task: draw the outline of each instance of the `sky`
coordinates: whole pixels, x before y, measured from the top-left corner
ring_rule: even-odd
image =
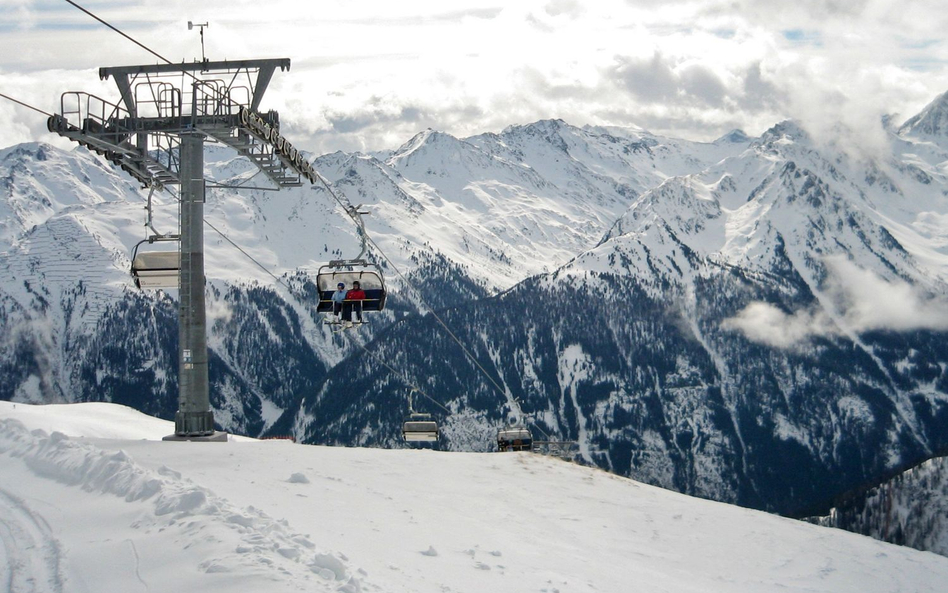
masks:
[[[574,125],[637,126],[659,134],[694,140],[712,140],[737,127],[755,136],[785,118],[795,118],[812,128],[877,126],[883,114],[897,114],[901,123],[948,88],[948,14],[939,0],[609,0],[592,3],[574,0],[478,1],[326,1],[317,3],[283,0],[261,3],[248,0],[208,0],[197,6],[182,0],[85,0],[81,5],[171,61],[198,59],[201,49],[198,29],[188,30],[186,22],[205,23],[206,56],[211,59],[291,58],[292,69],[275,75],[261,107],[280,111],[284,134],[297,146],[317,153],[394,149],[427,127],[463,137],[548,118],[560,118]],[[58,111],[62,91],[83,90],[115,101],[119,95],[111,82],[98,81],[98,67],[155,63],[158,59],[62,0],[0,0],[0,91],[49,112]],[[44,117],[3,100],[0,107],[0,146],[29,141],[65,142],[46,132]]]

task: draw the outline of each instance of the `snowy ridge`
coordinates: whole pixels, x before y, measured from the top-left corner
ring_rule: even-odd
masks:
[[[899,129],[899,134],[907,136],[914,136],[933,141],[942,145],[948,147],[948,91],[936,98],[918,114],[906,121]]]

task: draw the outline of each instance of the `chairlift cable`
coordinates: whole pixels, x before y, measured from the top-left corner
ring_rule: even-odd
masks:
[[[277,282],[292,292],[293,288],[282,279],[278,277],[262,264],[232,240],[224,233],[207,220],[207,218],[203,218],[204,223],[240,252],[263,271],[269,275]],[[165,188],[176,201],[180,202],[180,198],[169,188]]]
[[[52,117],[52,115],[38,108],[13,98],[5,94],[0,93],[0,97],[4,98],[14,103],[18,104],[22,106],[38,112],[48,117]]]
[[[437,313],[427,302],[419,291],[415,289],[393,261],[385,253],[362,226],[364,237],[391,266],[397,275],[402,279],[404,286],[414,291],[419,300],[447,333],[455,341],[465,354],[476,366],[500,394],[506,398],[507,394],[446,324]],[[322,184],[347,215],[358,225],[359,222],[346,205],[332,189],[329,183],[318,171],[317,176]],[[515,404],[520,417],[526,418],[518,398],[512,396],[511,400]],[[549,435],[534,423],[538,430],[549,439]]]
[[[354,339],[349,339],[350,343],[354,343],[387,369],[398,377],[407,385],[416,390],[426,398],[449,414],[454,414],[451,410],[430,396],[415,383],[406,376],[385,362],[381,357],[369,350],[366,346]],[[254,258],[231,239],[224,233],[218,229],[205,218],[204,223],[217,233],[240,252],[261,269],[268,274],[278,282],[288,289],[290,295],[295,298],[292,287],[282,279],[278,277],[262,264]],[[168,188],[169,193],[177,200],[180,199]],[[343,338],[349,338],[344,335]]]
[[[371,356],[391,372],[401,378],[404,383],[438,406],[450,415],[454,413],[451,410],[433,398],[407,377],[389,365],[379,356],[371,351],[362,344],[353,339],[351,341],[360,347],[364,351]]]
[[[122,31],[75,2],[71,0],[64,1],[76,8],[138,46],[154,56],[168,64],[174,64],[173,62],[138,41]],[[200,80],[188,71],[186,74],[196,81]]]

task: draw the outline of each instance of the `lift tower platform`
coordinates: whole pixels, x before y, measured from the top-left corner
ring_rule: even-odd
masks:
[[[279,114],[274,111],[259,113],[260,102],[275,70],[289,70],[290,59],[271,59],[182,63],[100,68],[100,79],[114,78],[121,96],[116,104],[84,92],[63,93],[60,113],[49,117],[47,128],[105,157],[148,188],[180,185],[179,232],[179,354],[179,405],[175,420],[175,439],[209,438],[216,434],[209,399],[206,329],[203,218],[205,191],[203,147],[207,138],[229,146],[254,163],[277,188],[297,186],[319,180],[312,166],[280,132]]]

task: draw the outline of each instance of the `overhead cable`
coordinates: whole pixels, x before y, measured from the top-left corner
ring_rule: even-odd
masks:
[[[427,302],[419,291],[413,287],[391,258],[390,259],[368,233],[364,231],[364,235],[368,241],[385,260],[389,262],[392,268],[402,280],[405,287],[415,292],[418,299],[447,333],[457,344],[468,358],[472,361],[498,392],[506,398],[507,394],[446,324],[433,308]],[[332,189],[329,183],[322,175],[317,172],[317,176],[322,184],[347,215],[358,225],[358,222],[347,206]],[[516,397],[511,397],[521,418],[526,417],[519,401]],[[534,423],[535,427],[549,439],[549,435]]]
[[[4,98],[14,103],[18,104],[22,106],[38,112],[49,117],[52,115],[45,111],[21,101],[20,101],[0,92],[0,97]]]

